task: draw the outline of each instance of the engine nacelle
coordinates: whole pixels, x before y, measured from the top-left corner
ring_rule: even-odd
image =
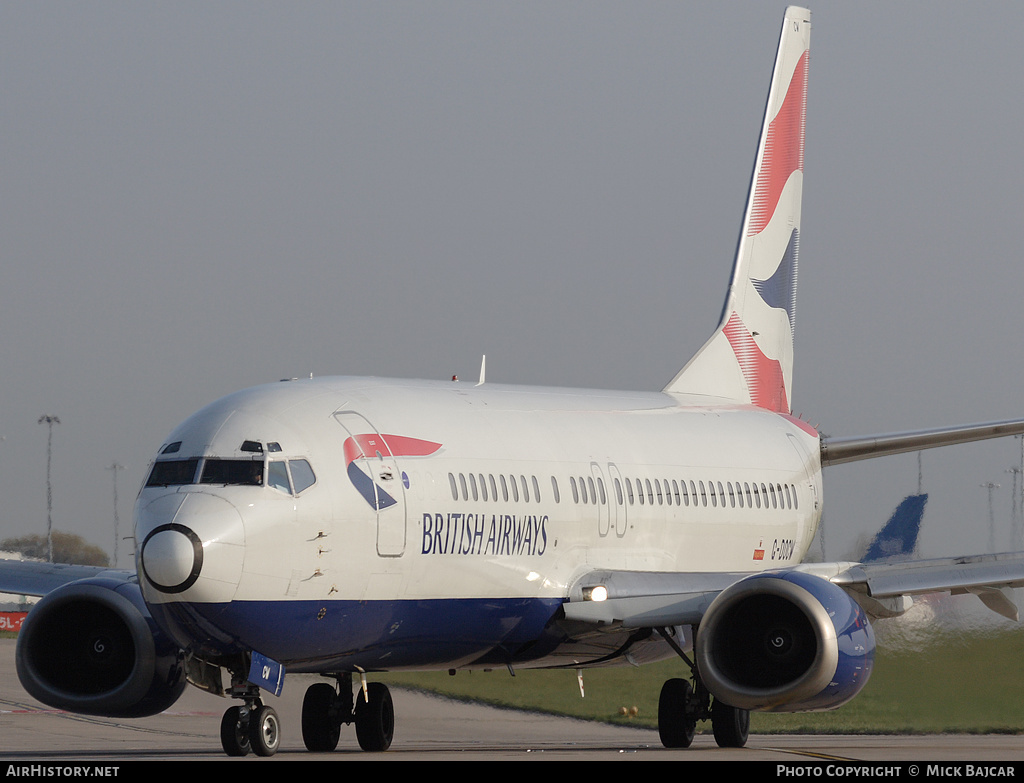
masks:
[[[162,634],[153,623],[136,583],[102,578],[71,582],[46,595],[28,614],[18,635],[16,662],[18,676],[24,688],[35,698],[50,706],[74,712],[112,717],[142,717],[157,714],[173,704],[185,688],[186,682],[179,649]]]
[[[840,588],[825,579],[799,572],[766,572],[745,578],[723,591],[711,604],[700,623],[696,641],[697,668],[703,682],[716,699],[739,709],[790,712],[832,709],[846,703],[858,693],[868,681],[874,659],[874,635],[863,609]]]

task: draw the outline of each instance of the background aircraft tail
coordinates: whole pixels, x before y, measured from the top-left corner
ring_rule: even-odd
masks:
[[[924,511],[928,498],[928,494],[916,494],[908,496],[901,501],[887,522],[871,541],[860,560],[862,562],[881,562],[893,559],[908,559],[915,555]]]
[[[747,203],[729,287],[719,327],[703,347],[665,388],[664,392],[707,395],[751,404],[789,414],[793,365],[793,343],[802,187],[810,15],[805,8],[789,7],[784,20]]]

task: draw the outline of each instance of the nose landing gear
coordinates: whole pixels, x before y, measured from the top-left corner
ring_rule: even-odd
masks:
[[[235,706],[228,709],[222,718],[220,730],[222,747],[227,755],[236,757],[245,756],[251,749],[256,755],[268,757],[276,754],[280,744],[280,723],[277,713],[272,707],[265,705],[255,696],[247,695],[243,706]]]

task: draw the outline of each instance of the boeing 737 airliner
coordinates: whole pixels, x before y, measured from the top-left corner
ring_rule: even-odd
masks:
[[[188,418],[161,445],[135,507],[137,574],[19,563],[0,568],[0,589],[45,595],[23,625],[17,648],[18,673],[29,694],[60,709],[107,716],[143,716],[167,709],[189,684],[238,700],[221,722],[223,748],[230,755],[273,754],[280,744],[280,719],[260,698],[263,690],[280,693],[286,672],[324,675],[305,695],[301,734],[309,750],[334,750],[343,725],[353,723],[361,748],[379,752],[391,746],[394,724],[391,696],[372,673],[395,670],[608,666],[681,656],[693,676],[664,683],[658,725],[665,746],[688,747],[698,721],[709,720],[720,746],[743,746],[752,710],[795,711],[833,708],[851,699],[867,683],[875,653],[871,620],[905,612],[913,594],[938,591],[974,592],[997,612],[1017,614],[1005,588],[1024,585],[1024,556],[1017,554],[906,563],[801,565],[822,515],[822,466],[1024,431],[1024,420],[860,438],[828,439],[791,413],[795,290],[800,237],[810,14],[795,6],[785,13],[748,199],[720,324],[700,351],[661,392],[641,393],[345,377],[294,380],[248,389],[221,399]]]

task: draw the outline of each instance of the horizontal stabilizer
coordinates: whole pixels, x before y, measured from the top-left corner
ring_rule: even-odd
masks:
[[[821,437],[821,464],[825,466],[961,443],[965,443],[992,438],[1024,434],[1024,419],[997,422],[859,437],[847,437],[841,438]]]

